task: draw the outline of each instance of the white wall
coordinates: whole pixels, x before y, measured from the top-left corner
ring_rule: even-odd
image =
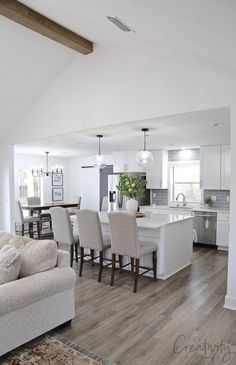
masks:
[[[82,166],[92,166],[94,162],[93,157],[81,158],[75,158],[77,157],[69,159],[70,163],[69,167],[70,173],[70,199],[73,200],[74,196],[81,196],[81,209],[88,209],[99,210],[100,196],[100,182],[99,169],[95,168],[82,168]],[[113,164],[113,160],[112,156],[105,156],[105,164]]]
[[[30,169],[33,167],[37,167],[42,166],[46,169],[46,157],[44,156],[29,155],[15,154],[14,159],[14,169],[15,181],[14,186],[15,200],[19,200],[19,191],[18,176],[18,172],[19,168],[23,168]],[[63,179],[64,197],[64,201],[70,201],[70,189],[69,166],[69,159],[57,157],[49,157],[49,169],[56,165],[63,166]],[[41,192],[42,194],[41,199],[44,204],[52,201],[52,180],[50,176],[49,177],[45,177],[41,179],[41,188],[42,186]]]

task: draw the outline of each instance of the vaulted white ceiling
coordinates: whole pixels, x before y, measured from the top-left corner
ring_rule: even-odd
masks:
[[[76,52],[37,34],[1,16],[0,17],[0,142],[5,138],[28,110],[43,94],[54,80],[72,60]]]
[[[20,0],[25,4],[45,15],[68,28],[95,42],[95,53],[97,44],[101,44],[111,47],[138,50],[158,57],[162,57],[219,72],[232,77],[236,77],[236,24],[235,20],[236,10],[236,0],[147,0],[51,0],[47,1],[31,0]],[[0,109],[1,113],[0,122],[0,140],[2,140],[46,91],[55,78],[59,75],[75,56],[83,57],[75,52],[0,16]],[[126,33],[122,32],[106,19],[106,15],[117,16],[130,25],[136,32]]]
[[[231,75],[236,75],[236,24],[235,20],[236,12],[236,4],[235,0],[129,0],[52,0],[48,1],[30,0],[20,0],[25,4],[40,12],[74,31],[99,44],[104,44],[115,47],[123,47],[141,50],[151,53],[214,70]],[[126,33],[122,32],[106,19],[106,15],[117,16],[131,26],[136,32]]]

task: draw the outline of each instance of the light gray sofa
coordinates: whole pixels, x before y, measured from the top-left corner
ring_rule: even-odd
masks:
[[[74,293],[76,278],[74,270],[70,266],[68,252],[57,250],[56,266],[52,269],[21,278],[6,284],[0,285],[0,356],[46,332],[56,327],[69,321],[75,317],[75,302]],[[15,236],[0,232],[0,249],[3,244],[3,236],[8,237],[7,241],[11,243],[12,237],[14,242],[17,242],[19,236]],[[19,238],[24,241],[25,245],[32,240],[24,236]]]

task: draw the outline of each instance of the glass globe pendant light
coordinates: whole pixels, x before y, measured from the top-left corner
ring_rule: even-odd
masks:
[[[144,134],[144,146],[143,150],[139,151],[136,156],[136,160],[138,164],[138,165],[143,166],[147,166],[152,164],[153,162],[153,154],[149,151],[146,148],[146,143],[147,133],[149,129],[147,128],[142,128],[141,130]]]
[[[98,154],[95,155],[94,160],[94,167],[100,168],[101,169],[105,167],[106,165],[104,161],[104,156],[101,152],[101,138],[103,138],[103,135],[97,135],[96,137],[98,138],[99,142]]]

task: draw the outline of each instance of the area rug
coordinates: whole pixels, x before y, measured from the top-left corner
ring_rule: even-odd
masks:
[[[1,358],[0,363],[2,365],[113,365],[109,361],[102,358],[57,334],[53,333],[49,333],[41,336],[36,339],[25,344]]]

